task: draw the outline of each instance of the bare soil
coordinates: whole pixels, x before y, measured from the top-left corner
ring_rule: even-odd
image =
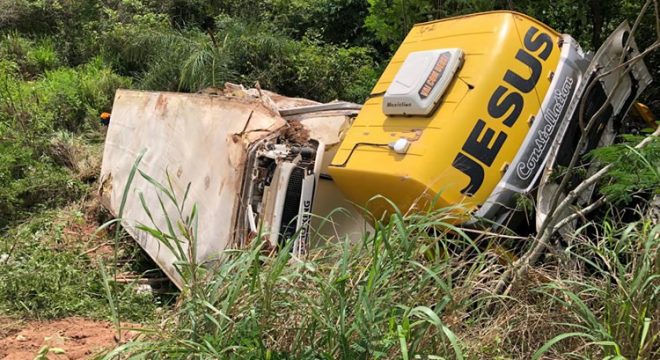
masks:
[[[32,321],[24,322],[6,319],[0,319],[0,359],[13,360],[34,359],[43,347],[47,346],[51,349],[59,349],[64,350],[60,355],[52,351],[47,354],[48,359],[87,359],[104,350],[110,349],[117,345],[115,338],[115,333],[111,323],[103,321],[96,321],[79,318],[68,318],[60,320],[44,322],[40,321]]]

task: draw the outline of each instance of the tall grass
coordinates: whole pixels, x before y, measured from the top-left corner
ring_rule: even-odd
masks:
[[[589,226],[577,231],[575,243],[559,258],[576,266],[570,267],[551,258],[515,291],[498,299],[506,310],[488,314],[485,305],[493,298],[489,291],[509,258],[495,255],[492,237],[471,238],[453,224],[455,211],[445,209],[423,214],[404,214],[395,210],[389,218],[374,221],[374,231],[363,235],[359,241],[339,240],[313,249],[302,259],[290,256],[291,242],[275,254],[266,250],[265,239],[259,234],[247,249],[227,249],[220,263],[202,266],[195,259],[197,216],[196,207],[184,215],[187,189],[180,200],[171,184],[161,185],[145,173],[140,174],[161,192],[159,204],[142,203],[150,217],[165,216],[166,202],[172,202],[180,212],[167,222],[167,230],[143,224],[139,228],[160,241],[178,256],[177,268],[184,281],[184,287],[175,310],[161,328],[144,339],[119,346],[104,357],[110,360],[119,355],[134,358],[237,358],[294,359],[417,358],[450,359],[487,358],[542,358],[548,354],[560,358],[652,359],[658,356],[658,295],[660,288],[658,225],[643,219],[636,223],[605,222],[601,227]]]
[[[448,222],[455,215],[446,210],[424,215],[404,216],[397,211],[386,221],[377,221],[374,234],[365,234],[359,242],[352,243],[347,239],[315,249],[304,260],[292,258],[290,252],[291,242],[275,255],[265,253],[263,236],[257,236],[249,249],[230,249],[225,252],[223,261],[214,268],[202,267],[194,262],[196,214],[194,207],[190,215],[168,220],[167,230],[145,225],[140,227],[173,251],[179,259],[177,266],[185,285],[175,315],[165,327],[166,332],[151,340],[125,344],[107,355],[107,359],[124,352],[138,357],[199,358],[387,358],[394,357],[413,358],[416,354],[464,359],[464,349],[454,330],[460,324],[454,320],[469,308],[476,308],[481,298],[470,296],[474,285],[483,280],[485,268],[495,260],[485,255],[472,240]],[[169,186],[160,185],[147,175],[141,174],[162,192],[160,209],[169,200],[182,210],[187,195],[180,201]],[[159,213],[143,202],[149,217]]]
[[[578,337],[587,341],[587,353],[611,359],[651,359],[660,357],[660,225],[649,221],[639,221],[619,227],[606,221],[601,228],[602,233],[590,238],[582,237],[582,241],[566,252],[584,266],[584,270],[560,278],[539,289],[541,293],[550,298],[558,305],[569,310],[571,315],[566,321],[573,331],[557,335],[535,353],[535,359],[539,357],[553,345],[568,338]]]

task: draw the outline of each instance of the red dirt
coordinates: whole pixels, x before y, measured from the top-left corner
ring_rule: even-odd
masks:
[[[49,322],[31,322],[10,324],[5,320],[0,319],[0,359],[13,360],[34,359],[44,345],[52,349],[56,347],[65,351],[61,354],[48,353],[48,359],[88,359],[103,350],[109,349],[117,345],[114,337],[115,333],[112,324],[108,322],[87,320],[80,318],[70,318]]]

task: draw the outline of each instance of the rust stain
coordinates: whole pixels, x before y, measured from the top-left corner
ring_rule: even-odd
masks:
[[[112,213],[114,213],[111,204],[111,199],[113,178],[110,172],[105,178],[101,180],[101,183],[99,187],[98,193],[101,205],[107,209]]]
[[[162,94],[160,94],[156,103],[156,109],[164,115],[166,114],[167,110],[168,99],[167,99],[166,95]]]
[[[293,121],[288,122],[286,129],[284,132],[284,136],[290,141],[297,144],[304,144],[308,142],[310,137],[309,132],[302,124],[301,122],[296,120],[291,120]]]
[[[99,196],[102,197],[106,194],[110,194],[112,191],[112,174],[108,174],[102,181],[99,188]]]

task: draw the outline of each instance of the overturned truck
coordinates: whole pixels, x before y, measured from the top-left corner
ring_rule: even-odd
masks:
[[[583,51],[570,35],[560,34],[536,20],[519,13],[499,11],[439,20],[414,26],[390,62],[363,106],[339,101],[323,104],[304,99],[284,97],[261,89],[247,89],[234,85],[198,94],[184,94],[119,90],[116,95],[104,151],[100,190],[104,205],[121,218],[125,227],[179,288],[183,284],[175,266],[177,256],[149,233],[138,230],[139,223],[167,229],[167,217],[176,218],[179,211],[188,212],[196,203],[199,225],[194,255],[199,262],[221,261],[223,249],[244,246],[260,234],[275,250],[291,239],[293,253],[299,257],[316,242],[338,237],[358,237],[370,228],[362,209],[377,218],[392,211],[392,204],[403,211],[426,211],[436,208],[460,205],[459,223],[472,224],[483,218],[493,225],[505,224],[517,215],[515,204],[517,195],[536,196],[537,209],[547,208],[548,198],[556,192],[552,171],[568,164],[574,152],[585,153],[596,147],[611,144],[631,105],[652,79],[642,60],[619,66],[639,54],[628,25],[622,24],[595,54]],[[164,199],[161,190],[139,175],[126,191],[136,157],[145,152],[138,169],[188,199],[184,209]],[[597,116],[587,145],[577,146],[584,120]],[[329,221],[322,221],[337,208],[344,208]],[[536,215],[539,222],[545,215],[542,210]]]

